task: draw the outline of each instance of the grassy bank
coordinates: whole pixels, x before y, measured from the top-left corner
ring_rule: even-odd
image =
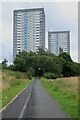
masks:
[[[3,107],[13,99],[22,89],[30,84],[32,80],[30,80],[27,78],[27,74],[25,73],[17,72],[9,70],[3,70],[2,73],[2,107]]]
[[[71,77],[69,78],[62,78],[54,80],[48,80],[44,78],[41,78],[41,82],[44,87],[52,98],[54,98],[59,104],[68,115],[69,117],[74,118],[78,118],[78,78],[76,77]]]

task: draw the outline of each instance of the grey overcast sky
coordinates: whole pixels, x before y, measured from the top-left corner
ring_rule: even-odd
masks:
[[[2,36],[0,36],[0,38],[3,40],[0,43],[0,50],[1,52],[2,50],[2,56],[0,52],[0,60],[1,61],[5,58],[10,62],[8,63],[12,63],[13,55],[13,11],[14,9],[18,9],[37,8],[44,8],[45,12],[46,34],[46,46],[47,48],[48,40],[47,31],[51,30],[56,31],[61,30],[69,30],[70,32],[70,54],[73,60],[77,62],[78,60],[78,2],[5,2],[5,0],[4,1],[2,4],[2,17],[0,19],[0,24],[2,21]],[[0,13],[1,15],[1,11]]]

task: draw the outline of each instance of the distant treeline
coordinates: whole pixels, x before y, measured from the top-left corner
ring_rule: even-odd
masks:
[[[60,49],[60,54],[57,56],[47,51],[45,51],[41,48],[40,47],[37,53],[23,51],[16,55],[16,57],[13,63],[14,64],[7,67],[7,61],[5,58],[4,61],[2,63],[2,67],[5,68],[10,69],[14,71],[28,72],[27,73],[27,74],[29,77],[36,76],[43,76],[50,79],[51,78],[55,79],[53,78],[63,77],[78,76],[80,76],[80,64],[73,61],[68,53],[64,52],[61,50]]]

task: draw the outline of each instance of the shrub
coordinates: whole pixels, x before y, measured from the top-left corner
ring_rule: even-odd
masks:
[[[13,71],[14,71],[14,65],[11,65],[6,68]]]
[[[30,80],[35,74],[35,72],[33,68],[29,68],[29,70],[27,72],[27,76]]]
[[[48,72],[44,74],[44,77],[48,79],[54,79],[58,78],[58,75],[55,73],[50,73]]]
[[[7,69],[7,61],[8,63],[7,59],[4,59],[2,62],[2,69]]]

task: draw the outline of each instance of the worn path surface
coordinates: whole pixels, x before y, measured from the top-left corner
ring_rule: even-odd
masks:
[[[5,110],[2,111],[2,118],[19,118],[19,114],[20,115],[23,108],[25,104],[29,94],[32,87],[32,84],[30,84],[27,88],[26,86],[26,90],[25,88],[18,97],[10,104],[8,106]]]
[[[34,86],[32,96],[32,113],[31,118],[68,118],[66,114],[61,108],[48,94],[42,86],[40,82],[40,80],[37,80]]]
[[[4,111],[3,109],[2,116],[4,118],[19,118],[20,115],[24,105],[25,105],[26,99],[27,99],[31,89],[32,89],[32,95],[31,99],[32,103],[31,101],[32,105],[31,103],[32,107],[32,111],[31,118],[68,118],[66,114],[61,108],[48,94],[42,86],[39,79],[36,79],[33,86],[33,90],[32,87],[32,85],[30,85],[24,90],[23,91],[13,102],[9,105],[8,106]],[[27,113],[27,111],[24,112]],[[24,115],[27,116],[27,115],[28,114]]]

